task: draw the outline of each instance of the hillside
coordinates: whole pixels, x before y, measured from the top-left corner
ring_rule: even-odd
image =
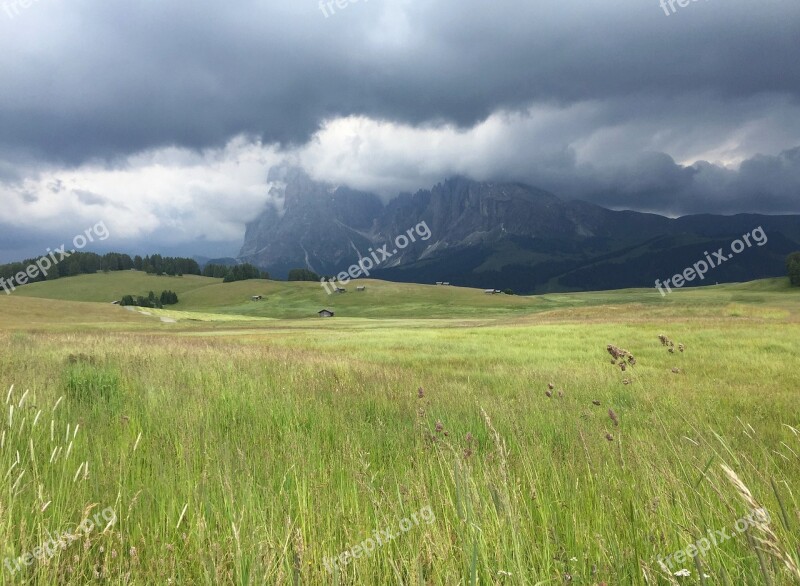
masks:
[[[71,301],[111,302],[120,299],[124,294],[145,295],[151,290],[158,293],[164,290],[172,290],[180,295],[188,291],[215,283],[221,283],[221,279],[190,275],[180,277],[158,276],[139,271],[115,271],[113,272],[81,275],[26,285],[18,288],[14,295]]]
[[[332,309],[338,318],[407,319],[441,319],[454,318],[483,320],[601,306],[629,306],[652,315],[671,313],[717,315],[734,315],[739,311],[755,315],[769,310],[760,306],[767,304],[772,312],[787,305],[794,307],[798,292],[789,288],[787,280],[780,278],[679,290],[663,298],[655,289],[632,289],[583,293],[562,293],[533,296],[488,295],[479,289],[388,282],[369,279],[358,280],[358,285],[367,287],[363,292],[357,292],[355,282],[346,287],[348,293],[328,295],[319,283],[258,280],[223,283],[218,279],[194,276],[162,277],[131,271],[70,277],[20,288],[14,296],[71,301],[108,303],[126,293],[144,295],[150,290],[171,289],[179,294],[179,303],[167,309],[175,311],[259,318],[295,319],[316,318],[320,308]],[[620,319],[630,319],[635,316],[626,311],[620,313]],[[251,297],[261,295],[262,300],[252,302]],[[111,307],[110,312],[122,309]]]

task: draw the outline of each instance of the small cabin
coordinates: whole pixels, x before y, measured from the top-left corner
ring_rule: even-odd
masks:
[[[439,281],[437,282],[436,283],[437,286],[442,286],[443,284],[443,282]]]
[[[450,286],[450,283],[448,282],[443,282],[442,285],[445,286]]]
[[[254,295],[256,296],[252,296],[251,299],[253,301],[259,301],[263,299],[263,296],[261,295]]]
[[[318,312],[319,317],[324,318],[330,318],[335,316],[334,312],[327,309],[323,309]]]
[[[364,291],[366,290],[366,286],[357,286],[356,290],[359,291]]]

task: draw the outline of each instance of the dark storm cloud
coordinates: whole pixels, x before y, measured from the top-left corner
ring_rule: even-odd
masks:
[[[742,162],[738,171],[703,161],[687,166],[680,165],[665,153],[647,153],[628,164],[613,168],[576,167],[560,181],[543,179],[539,181],[555,191],[611,208],[649,211],[676,216],[699,213],[733,214],[737,213],[800,214],[800,147],[772,156],[758,155]]]
[[[77,163],[92,157],[113,157],[171,143],[196,148],[220,144],[240,132],[272,141],[305,142],[324,119],[352,113],[417,125],[445,120],[468,127],[500,109],[522,108],[534,100],[564,104],[585,100],[611,101],[635,94],[642,110],[652,98],[677,99],[688,93],[705,93],[717,108],[766,92],[797,99],[800,94],[797,40],[800,36],[800,4],[795,2],[732,0],[693,3],[667,18],[655,0],[588,2],[581,0],[511,1],[443,0],[435,3],[376,0],[353,4],[325,19],[316,0],[219,2],[183,0],[133,4],[119,0],[40,1],[11,20],[0,14],[0,149],[29,151],[49,160]]]
[[[37,254],[104,218],[114,237],[103,245],[120,250],[226,256],[236,252],[245,227],[270,201],[281,207],[266,176],[271,165],[298,161],[317,179],[380,193],[385,198],[431,185],[455,173],[481,179],[524,181],[567,198],[582,198],[608,207],[637,209],[676,215],[699,212],[800,212],[800,4],[794,0],[711,0],[692,3],[667,17],[656,0],[436,0],[361,0],[324,17],[317,0],[163,1],[131,3],[120,0],[40,0],[8,19],[0,2],[0,257]]]

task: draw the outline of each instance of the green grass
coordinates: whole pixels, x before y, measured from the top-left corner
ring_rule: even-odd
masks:
[[[336,295],[335,319],[306,318],[319,304],[319,284],[256,282],[186,285],[179,306],[145,316],[103,303],[78,303],[83,278],[116,291],[112,275],[93,275],[46,283],[53,301],[16,295],[0,300],[0,381],[15,385],[1,417],[0,541],[4,557],[18,557],[47,541],[47,535],[112,506],[118,521],[17,574],[3,571],[2,583],[259,584],[557,584],[584,584],[701,584],[694,561],[675,566],[691,570],[690,578],[668,577],[655,561],[689,545],[710,530],[730,529],[749,509],[720,467],[729,464],[770,514],[776,543],[772,553],[758,553],[744,534],[717,545],[696,560],[711,584],[793,584],[791,575],[773,554],[783,552],[797,560],[800,546],[800,376],[796,354],[800,344],[800,293],[779,280],[679,291],[667,297],[643,290],[514,298],[465,289],[368,282],[366,292]],[[330,576],[323,562],[384,529],[394,529],[396,538]],[[624,372],[611,363],[605,346],[612,343],[634,352],[638,363]],[[436,518],[399,532],[399,523],[427,507]],[[670,355],[657,339],[664,332],[687,349]],[[265,301],[249,302],[251,294],[265,294]],[[159,279],[135,274],[126,279]]]
[[[221,279],[216,279],[192,275],[185,275],[181,277],[157,276],[138,271],[118,271],[69,277],[27,285],[17,289],[11,296],[23,296],[71,301],[105,302],[110,303],[115,300],[120,300],[124,294],[145,295],[151,290],[159,294],[164,290],[172,290],[180,295],[186,292],[212,284],[221,283]]]

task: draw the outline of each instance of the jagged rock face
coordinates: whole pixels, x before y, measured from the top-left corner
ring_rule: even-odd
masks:
[[[402,194],[385,205],[376,195],[312,181],[302,170],[281,168],[272,171],[269,178],[275,182],[271,199],[284,202],[282,206],[269,205],[257,219],[248,225],[239,260],[256,264],[282,279],[291,268],[306,267],[322,275],[334,275],[422,222],[430,229],[430,238],[410,245],[383,262],[373,276],[380,278],[424,282],[444,280],[477,287],[510,287],[522,292],[649,286],[656,277],[667,277],[702,257],[702,250],[729,245],[730,241],[761,225],[774,233],[771,246],[718,271],[714,278],[720,282],[781,275],[784,255],[800,247],[800,216],[692,216],[676,219],[629,211],[613,211],[581,201],[565,201],[548,192],[517,183],[477,182],[457,177],[413,194]]]
[[[313,181],[302,172],[294,170],[286,174],[284,184],[273,188],[282,191],[283,210],[271,205],[253,222],[247,225],[244,245],[239,256],[240,260],[252,263],[270,270],[280,276],[291,268],[306,267],[321,274],[332,273],[337,267],[349,265],[369,248],[372,239],[375,219],[383,210],[383,205],[377,196],[343,187],[336,188]]]
[[[578,213],[552,194],[519,184],[480,183],[460,178],[451,179],[429,190],[399,196],[384,207],[377,196],[343,187],[334,187],[313,181],[301,171],[292,170],[283,174],[284,185],[275,188],[283,191],[284,208],[280,210],[271,205],[253,222],[248,225],[240,259],[272,270],[303,266],[322,274],[331,274],[353,263],[371,247],[383,245],[424,221],[432,233],[432,239],[400,251],[386,266],[395,266],[413,262],[424,256],[437,255],[449,250],[497,242],[511,235],[530,237],[567,238],[592,235],[598,228],[598,218]]]

